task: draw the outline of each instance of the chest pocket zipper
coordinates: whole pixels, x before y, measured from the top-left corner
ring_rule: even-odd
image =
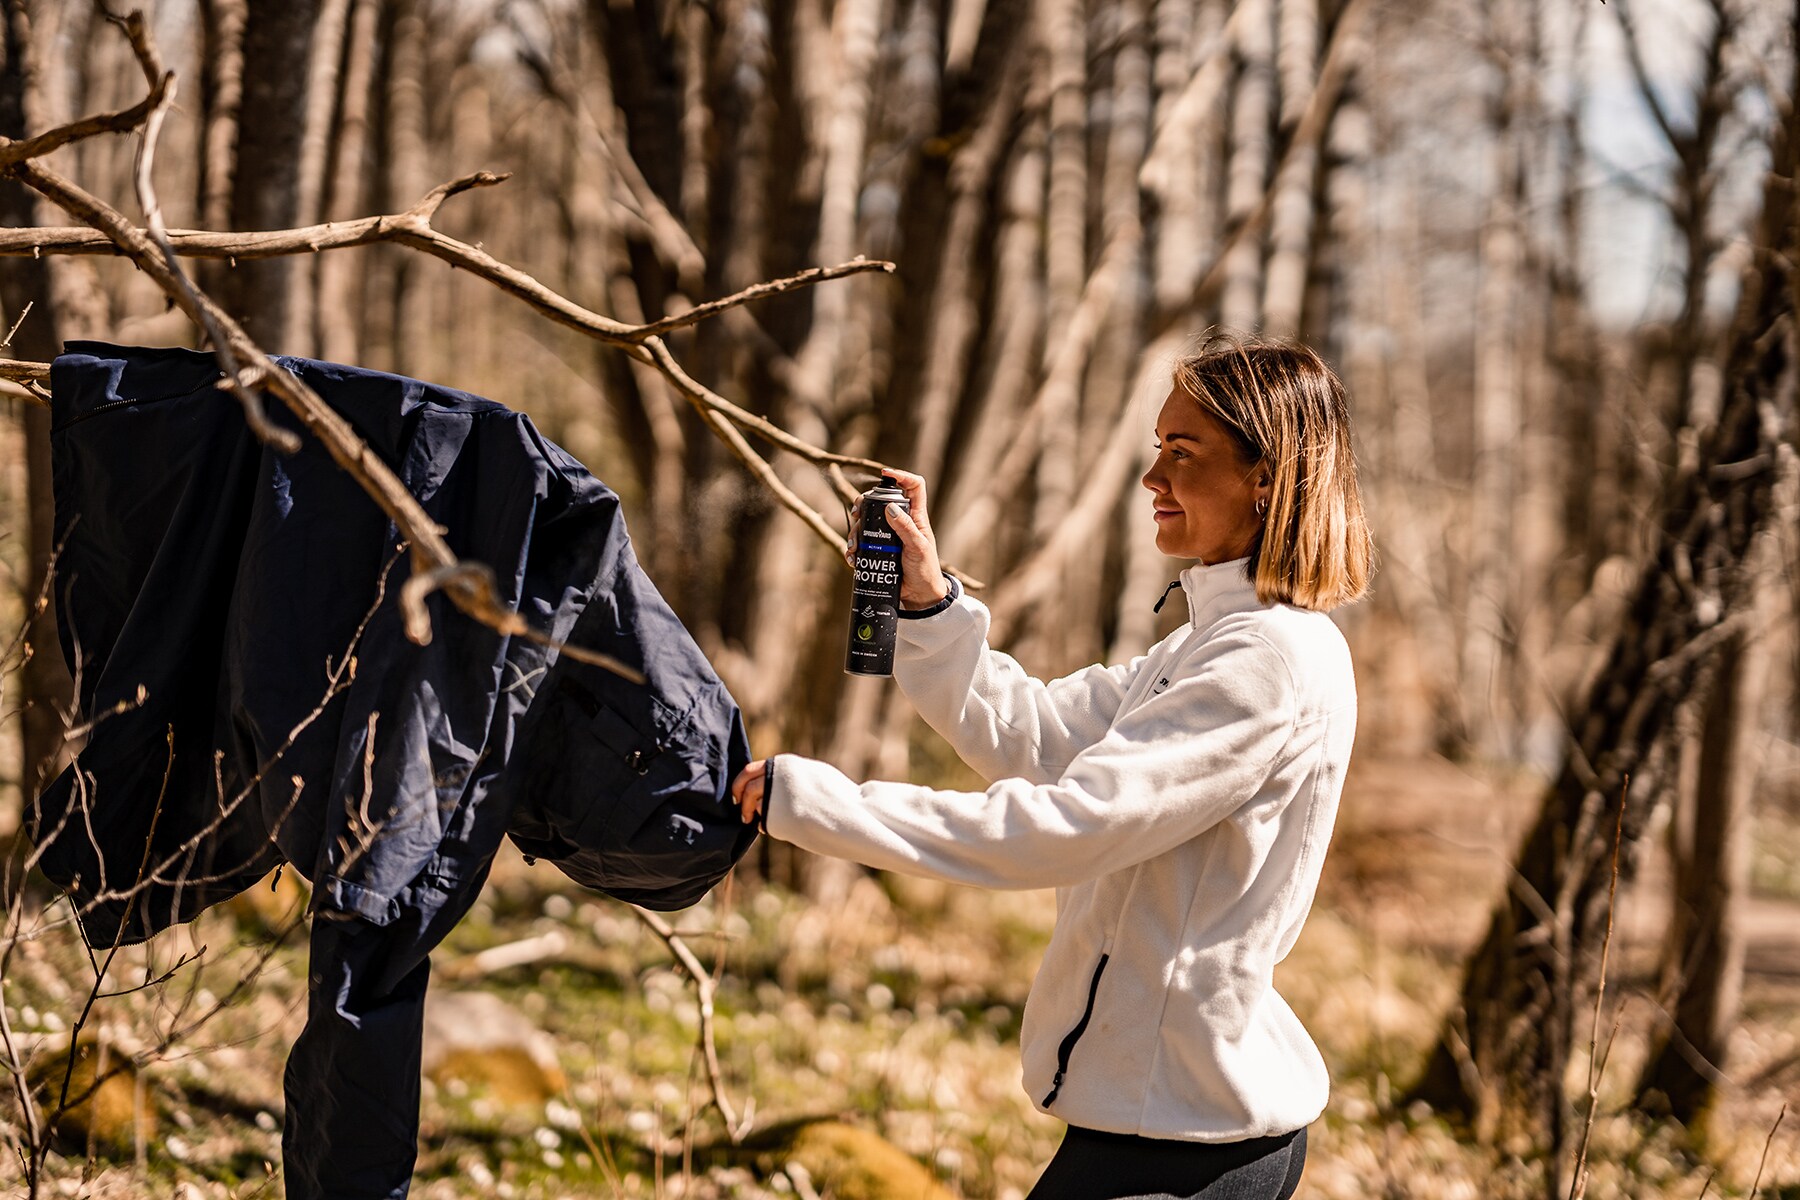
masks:
[[[1091,980],[1086,1006],[1080,1020],[1058,1046],[1058,1064],[1051,1090],[1042,1103],[1046,1109],[1055,1102],[1064,1081],[1072,1052],[1090,1022],[1095,1004],[1101,978],[1110,956],[1104,952],[1100,957]]]

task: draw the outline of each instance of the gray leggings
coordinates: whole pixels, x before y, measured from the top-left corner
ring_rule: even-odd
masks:
[[[1305,1159],[1306,1133],[1304,1128],[1288,1134],[1229,1143],[1193,1143],[1101,1132],[1070,1126],[1059,1149],[1026,1200],[1288,1200],[1297,1190]]]

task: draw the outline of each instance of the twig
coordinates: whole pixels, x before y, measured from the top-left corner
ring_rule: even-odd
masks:
[[[534,631],[497,601],[491,583],[452,556],[439,531],[391,472],[317,395],[265,355],[218,305],[190,282],[175,263],[180,255],[233,259],[298,254],[390,241],[437,257],[486,281],[559,324],[617,347],[661,372],[697,407],[720,416],[825,471],[841,495],[848,489],[842,467],[877,475],[883,464],[824,450],[733,404],[692,378],[670,354],[658,335],[765,297],[858,273],[895,270],[892,263],[858,260],[761,284],[670,318],[637,325],[624,324],[578,305],[527,274],[430,226],[442,202],[462,192],[503,183],[508,176],[480,171],[440,185],[405,212],[296,229],[237,234],[163,229],[149,169],[163,115],[175,89],[173,75],[163,70],[140,15],[114,21],[125,30],[153,94],[129,112],[145,125],[137,172],[138,194],[151,228],[140,231],[110,206],[35,162],[31,150],[45,140],[0,143],[0,173],[18,177],[92,228],[0,230],[0,254],[122,253],[154,280],[208,335],[257,434],[273,444],[291,446],[294,433],[263,421],[257,389],[271,392],[287,406],[387,513],[414,547],[415,573],[442,585],[463,612],[502,633],[533,637]],[[778,498],[836,551],[845,536],[777,479],[716,421],[707,422]],[[421,588],[408,588],[404,597],[409,635],[430,637]],[[11,366],[36,401],[48,399],[31,385],[48,373],[42,363]],[[67,140],[106,131],[79,122]],[[16,378],[1,367],[0,378]]]
[[[859,259],[833,267],[816,267],[785,278],[753,285],[731,296],[697,305],[684,313],[639,326],[638,331],[640,337],[660,336],[677,329],[688,327],[704,319],[758,299],[833,279],[874,271],[893,275],[897,267],[891,262]]]
[[[134,190],[145,216],[147,237],[160,251],[169,277],[189,303],[183,305],[201,324],[217,358],[228,389],[239,401],[252,432],[261,441],[288,455],[300,450],[300,440],[294,432],[271,423],[256,387],[264,375],[260,367],[248,370],[241,366],[231,340],[215,312],[205,303],[193,282],[187,276],[169,243],[153,178],[154,157],[164,118],[177,90],[174,73],[165,71],[145,29],[141,12],[134,12],[125,18],[108,17],[125,31],[146,74],[161,83],[146,119],[134,163]]]
[[[151,110],[161,104],[165,98],[163,89],[173,82],[173,75],[152,81],[152,90],[144,100],[128,109],[113,113],[89,117],[58,127],[28,139],[0,143],[0,169],[47,154],[73,142],[110,132],[128,132],[143,123]]]
[[[715,1045],[713,1029],[715,988],[712,976],[672,927],[656,913],[636,905],[630,905],[637,916],[664,941],[695,985],[698,994],[701,1047],[710,1083],[713,1102],[724,1120],[728,1138],[734,1144],[740,1143],[749,1130],[748,1119],[741,1123],[725,1091]]]
[[[6,334],[4,340],[0,342],[0,349],[10,349],[15,336],[32,309],[34,301],[27,301],[17,319]]]
[[[1588,1105],[1570,1187],[1570,1200],[1580,1200],[1585,1195],[1588,1175],[1586,1166],[1597,1109],[1599,1083],[1619,1025],[1616,1020],[1604,1057],[1598,1052],[1598,1033],[1606,984],[1608,960],[1615,922],[1616,893],[1619,879],[1623,824],[1631,778],[1626,776],[1622,785],[1615,830],[1605,928],[1594,1007],[1593,1025],[1589,1048]]]
[[[1753,1186],[1748,1196],[1748,1200],[1754,1200],[1760,1186],[1770,1149],[1777,1132],[1784,1120],[1789,1105],[1784,1102],[1776,1120],[1769,1133],[1764,1146]]]

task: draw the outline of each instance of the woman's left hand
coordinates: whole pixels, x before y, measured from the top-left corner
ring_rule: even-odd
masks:
[[[730,790],[734,801],[739,807],[741,820],[747,824],[755,822],[763,805],[767,763],[763,758],[749,763],[732,782]]]

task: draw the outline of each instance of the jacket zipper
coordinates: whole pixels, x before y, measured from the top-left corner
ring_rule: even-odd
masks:
[[[1090,988],[1085,1009],[1079,1021],[1065,1037],[1058,1048],[1058,1066],[1053,1081],[1052,1089],[1043,1101],[1043,1107],[1047,1108],[1056,1100],[1064,1081],[1072,1052],[1088,1025],[1091,1019],[1101,978],[1109,959],[1109,954],[1102,952],[1090,983]]]

